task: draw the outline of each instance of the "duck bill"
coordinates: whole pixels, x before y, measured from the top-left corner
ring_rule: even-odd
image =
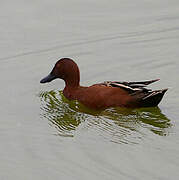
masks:
[[[56,76],[55,76],[51,74],[50,74],[44,78],[39,82],[42,83],[46,83],[50,82],[55,79],[56,79]]]

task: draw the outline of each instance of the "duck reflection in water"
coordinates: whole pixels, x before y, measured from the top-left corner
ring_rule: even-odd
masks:
[[[96,126],[96,127],[105,137],[105,133],[111,136],[109,138],[112,142],[115,138],[115,141],[127,143],[128,140],[124,138],[132,135],[137,133],[139,138],[141,137],[141,134],[145,133],[145,130],[148,130],[152,132],[161,136],[165,136],[169,134],[170,128],[172,125],[169,120],[165,115],[161,113],[161,111],[158,107],[146,108],[135,109],[119,108],[112,108],[101,111],[96,111],[89,109],[85,107],[77,101],[70,101],[64,97],[62,91],[51,91],[45,92],[40,93],[42,116],[50,121],[57,128],[59,136],[64,136],[73,137],[78,126],[82,123],[85,123],[82,127],[88,128]]]

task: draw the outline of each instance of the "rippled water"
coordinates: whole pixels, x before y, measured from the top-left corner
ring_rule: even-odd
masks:
[[[42,111],[41,117],[49,120],[54,127],[56,127],[58,131],[58,135],[65,136],[74,137],[76,132],[85,129],[89,131],[95,128],[102,137],[112,142],[121,143],[139,143],[138,141],[142,140],[145,135],[142,128],[145,128],[150,131],[161,136],[165,136],[169,134],[172,124],[168,118],[164,115],[158,107],[152,108],[134,109],[136,110],[121,108],[111,108],[104,111],[93,111],[87,108],[80,104],[76,101],[69,101],[64,97],[62,92],[56,91],[51,91],[49,92],[44,92],[40,94],[42,105],[41,107]]]
[[[178,94],[179,84],[178,73],[179,63],[178,59],[179,55],[178,47],[179,41],[179,0],[166,1],[162,0],[140,1],[118,0],[84,1],[80,0],[72,1],[29,1],[19,0],[17,1],[2,1],[0,8],[0,47],[1,51],[0,60],[1,104],[0,111],[1,115],[0,138],[1,145],[0,152],[0,179],[65,179],[69,180],[92,179],[114,180],[119,179],[133,180],[154,179],[178,179],[179,173],[179,119],[179,107]],[[40,79],[49,73],[55,62],[61,57],[70,57],[76,61],[80,68],[81,74],[81,84],[87,86],[91,84],[108,80],[130,81],[145,80],[160,78],[160,81],[152,85],[152,89],[169,88],[159,107],[136,109],[112,108],[101,111],[92,111],[75,101],[68,101],[63,95],[64,82],[57,80],[45,85],[39,83]]]

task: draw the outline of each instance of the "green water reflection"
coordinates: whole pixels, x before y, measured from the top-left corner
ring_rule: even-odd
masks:
[[[66,99],[63,95],[61,91],[51,91],[47,92],[40,92],[41,108],[41,116],[49,120],[51,125],[53,125],[57,128],[59,136],[67,136],[72,137],[75,135],[76,131],[80,131],[80,126],[82,124],[81,128],[85,129],[92,129],[105,138],[111,141],[118,142],[126,143],[131,142],[137,142],[136,139],[140,139],[145,134],[149,131],[161,136],[165,136],[169,134],[170,128],[172,125],[170,121],[161,111],[158,107],[152,108],[135,109],[116,108],[112,108],[102,111],[94,111],[87,108],[82,105],[76,101],[70,101]]]

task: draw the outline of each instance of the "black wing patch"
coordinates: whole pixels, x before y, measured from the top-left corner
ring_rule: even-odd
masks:
[[[159,80],[160,79],[156,79],[156,80],[145,81],[137,82],[127,82],[111,81],[106,81],[103,83],[101,84],[111,87],[118,87],[123,89],[127,91],[131,94],[139,92],[148,92],[152,91],[151,89],[147,89],[146,86],[150,84]]]

